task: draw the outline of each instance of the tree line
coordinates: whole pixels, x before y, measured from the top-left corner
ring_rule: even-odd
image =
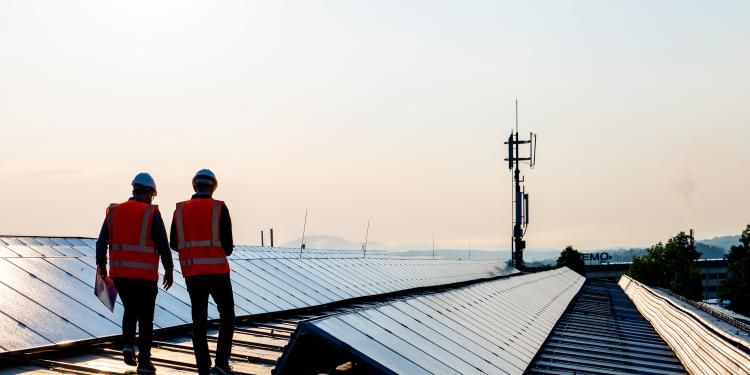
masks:
[[[668,289],[677,294],[693,300],[701,300],[703,296],[700,270],[697,261],[701,255],[691,237],[682,231],[664,243],[658,243],[648,248],[644,255],[634,257],[629,269],[627,275],[649,286]],[[728,257],[728,278],[723,281],[719,289],[719,297],[729,302],[729,307],[736,312],[744,314],[750,314],[750,225],[746,226],[740,237],[739,244],[731,247]],[[568,245],[561,253],[556,262],[557,267],[568,267],[585,277],[585,266],[580,252]]]

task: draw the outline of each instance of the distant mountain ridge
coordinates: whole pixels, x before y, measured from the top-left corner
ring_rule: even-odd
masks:
[[[739,245],[740,235],[735,235],[731,236],[721,236],[715,237],[711,239],[703,240],[697,242],[717,247],[724,249],[727,251],[729,251],[733,245],[734,246]]]
[[[356,243],[340,237],[327,235],[310,235],[305,237],[305,244],[306,248],[317,249],[346,250],[362,250],[362,243]],[[299,248],[302,240],[301,238],[298,238],[281,244],[280,247]],[[386,248],[386,246],[377,242],[368,242],[368,249],[379,250]]]
[[[696,241],[697,250],[702,253],[701,259],[720,259],[724,257],[732,246],[739,244],[739,235],[732,236],[722,236]],[[437,248],[434,256],[450,259],[473,259],[477,260],[496,259],[509,260],[509,250],[471,250],[471,257],[468,249],[449,249]],[[310,235],[305,238],[306,248],[341,250],[361,250],[362,244],[339,237],[327,235]],[[585,253],[598,253],[605,252],[610,255],[610,262],[631,262],[634,256],[640,256],[645,254],[647,248],[631,248],[613,247],[604,249],[581,251]],[[409,250],[402,250],[404,246],[399,246],[400,249],[390,249],[387,245],[377,242],[368,242],[368,250],[380,252],[385,251],[389,254],[403,256],[417,256],[432,257],[432,250],[419,249]],[[542,264],[553,264],[562,249],[526,249],[524,256],[527,262],[538,262]],[[302,238],[297,239],[283,243],[282,247],[299,248]]]

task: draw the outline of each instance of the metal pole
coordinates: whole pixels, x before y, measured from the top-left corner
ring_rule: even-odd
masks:
[[[366,253],[368,241],[369,233],[370,222],[369,219],[367,223],[366,236],[365,241],[363,245],[363,258],[367,257],[366,256]]]
[[[518,132],[518,101],[516,98],[515,105],[515,123],[516,127],[515,138],[515,149],[514,192],[514,207],[515,209],[513,233],[514,237],[514,244],[513,265],[517,268],[522,267],[522,254],[524,246],[522,239],[523,234],[521,226],[522,220],[522,199],[520,183],[520,156],[519,152],[520,144],[520,140]]]
[[[264,233],[262,229],[260,233],[261,235],[261,245],[263,248],[264,244]]]
[[[305,237],[306,225],[308,213],[308,209],[306,209],[305,213],[305,217],[303,226],[302,239],[300,247],[300,252],[299,256],[301,260],[302,257],[302,251],[305,247]]]
[[[273,247],[274,247],[274,235],[273,228],[270,228],[269,233],[270,231],[270,246]]]
[[[435,235],[433,231],[432,244],[432,258],[434,261],[435,257]]]

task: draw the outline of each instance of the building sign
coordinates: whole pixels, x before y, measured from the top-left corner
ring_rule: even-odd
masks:
[[[585,264],[595,264],[608,263],[611,257],[607,252],[602,252],[598,253],[584,253],[580,255]]]

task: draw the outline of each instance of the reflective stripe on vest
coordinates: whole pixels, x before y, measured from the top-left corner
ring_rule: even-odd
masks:
[[[174,218],[177,232],[177,244],[182,272],[185,277],[208,274],[221,274],[230,272],[229,263],[224,253],[220,236],[220,218],[223,202],[213,199],[211,203],[201,200],[182,202],[177,204]],[[186,223],[185,211],[187,205],[189,214]],[[210,224],[210,235],[206,229]],[[186,233],[186,227],[191,233]]]
[[[114,244],[110,246],[111,251],[112,250],[117,250],[132,251],[148,253],[154,253],[155,251],[154,247],[137,245],[118,244]]]
[[[148,270],[152,270],[158,272],[158,263],[155,264],[149,263],[130,261],[111,261],[110,266],[113,267],[121,267],[136,268]]]
[[[120,277],[153,280],[158,280],[158,258],[154,246],[149,246],[148,241],[149,225],[152,221],[151,219],[155,209],[153,205],[148,205],[144,211],[141,221],[138,238],[138,244],[109,243],[110,252],[115,251],[121,253],[116,258],[111,252],[110,270],[112,277]],[[114,239],[113,231],[116,229],[112,225],[117,225],[116,221],[113,222],[114,213],[118,208],[115,206],[111,206],[108,210],[107,221],[110,232],[110,242]],[[154,258],[150,261],[140,261],[128,258],[142,259],[145,254]],[[126,255],[130,252],[135,253],[132,255]],[[131,269],[142,270],[144,271],[135,271]]]
[[[182,267],[188,266],[196,264],[201,265],[206,265],[225,264],[229,262],[226,257],[222,258],[191,258],[183,260],[179,260]]]

